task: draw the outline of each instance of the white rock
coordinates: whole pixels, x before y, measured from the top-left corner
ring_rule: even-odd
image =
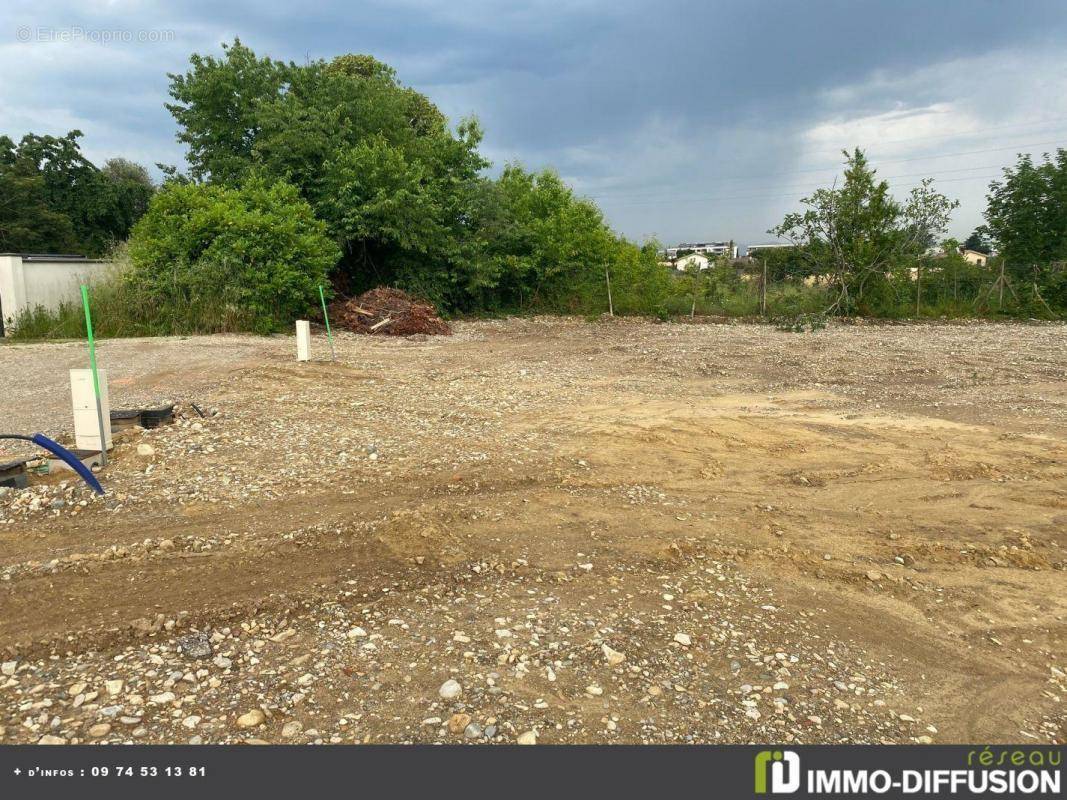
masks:
[[[454,700],[462,694],[462,687],[455,679],[448,679],[440,686],[438,694],[443,700]]]
[[[18,663],[17,661],[5,661],[0,666],[0,672],[6,676],[11,676],[15,674]]]
[[[148,458],[155,456],[155,449],[149,444],[145,443],[137,444],[137,455],[141,457]]]
[[[602,651],[609,665],[618,665],[625,661],[626,656],[622,653],[613,649],[605,643],[602,647]]]
[[[182,720],[182,726],[191,730],[195,729],[199,724],[202,718],[197,715],[191,715]]]
[[[537,735],[535,731],[531,730],[518,735],[517,744],[522,745],[537,745]]]
[[[109,695],[113,697],[116,696],[122,692],[124,685],[124,681],[120,679],[113,679],[105,682],[105,687]]]
[[[691,645],[692,643],[691,637],[687,634],[679,632],[674,635],[673,641],[687,647]]]

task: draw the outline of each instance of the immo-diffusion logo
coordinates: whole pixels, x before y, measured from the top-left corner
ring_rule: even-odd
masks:
[[[1061,797],[1061,780],[1062,752],[1056,749],[1016,748],[996,753],[987,747],[975,758],[975,751],[969,754],[964,765],[951,762],[942,767],[908,768],[892,762],[908,758],[908,752],[887,751],[884,755],[885,765],[875,768],[820,768],[809,761],[802,772],[799,753],[789,750],[762,750],[755,755],[754,790],[756,795],[797,793],[802,787],[807,795],[846,796],[888,795],[893,796],[917,795],[927,797],[943,795],[1027,795]],[[954,755],[949,751],[945,756],[949,761]]]
[[[755,757],[755,794],[764,794],[768,793],[768,773],[770,777],[770,792],[775,794],[796,792],[801,786],[800,759],[798,754],[789,750],[765,750],[757,753]]]

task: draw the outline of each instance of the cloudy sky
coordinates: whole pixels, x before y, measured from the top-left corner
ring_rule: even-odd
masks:
[[[655,235],[665,242],[733,238],[744,245],[770,239],[765,232],[813,188],[829,183],[839,170],[841,147],[863,146],[897,193],[904,194],[923,176],[934,176],[943,192],[962,201],[951,232],[962,237],[981,221],[986,186],[1018,152],[1042,153],[1067,143],[1067,4],[1064,0],[859,0],[651,2],[632,0],[392,0],[347,2],[83,0],[71,2],[4,0],[0,13],[0,134],[83,132],[83,148],[94,161],[120,154],[146,164],[183,162],[173,122],[165,108],[168,72],[184,71],[190,53],[220,53],[220,43],[238,36],[260,54],[300,61],[353,52],[370,53],[394,66],[404,82],[428,94],[453,120],[476,114],[486,130],[485,151],[497,167],[508,161],[555,168],[581,193],[597,200],[615,229],[637,240]]]

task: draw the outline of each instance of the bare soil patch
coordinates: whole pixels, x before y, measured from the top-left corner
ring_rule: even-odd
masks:
[[[318,361],[295,363],[293,338],[214,337],[106,341],[99,348],[115,408],[178,402],[178,424],[124,437],[102,478],[110,494],[96,500],[71,481],[48,478],[29,491],[0,494],[0,739],[120,742],[511,742],[533,731],[538,742],[1063,742],[1067,735],[1067,579],[1067,326],[841,326],[806,335],[749,325],[689,325],[537,319],[459,323],[452,338],[337,336],[337,363],[317,339]],[[70,436],[67,369],[85,361],[81,344],[0,346],[0,428]],[[457,698],[438,695],[448,678],[463,687]],[[204,639],[211,655],[191,655]]]

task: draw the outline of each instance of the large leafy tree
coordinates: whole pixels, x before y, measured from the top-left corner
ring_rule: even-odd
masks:
[[[437,299],[449,299],[455,288],[469,192],[485,163],[476,151],[482,134],[474,122],[466,122],[451,131],[444,117],[426,97],[400,84],[391,68],[366,55],[348,55],[298,66],[258,57],[239,41],[225,47],[223,58],[193,56],[188,74],[171,76],[172,111],[180,126],[179,140],[188,143],[193,178],[235,186],[250,173],[293,183],[327,224],[343,255],[339,278],[350,289],[380,282],[414,283]]]
[[[813,264],[813,271],[829,276],[839,293],[829,310],[845,313],[876,311],[888,290],[887,275],[895,270],[909,267],[922,253],[936,242],[947,227],[951,211],[959,205],[933,189],[931,180],[925,180],[901,203],[892,196],[887,181],[878,180],[864,153],[858,149],[851,153],[845,152],[846,166],[842,185],[820,190],[801,200],[805,210],[788,214],[780,225],[769,232],[805,247],[804,252]]]
[[[294,69],[293,65],[257,56],[236,38],[232,45],[223,44],[224,58],[194,54],[190,58],[191,68],[187,74],[169,74],[171,96],[175,102],[166,106],[179,124],[178,140],[188,146],[187,159],[192,177],[226,183],[239,182],[252,164],[253,150],[260,130],[261,106],[279,96]]]
[[[1067,260],[1067,149],[1059,148],[1054,156],[1047,156],[1038,164],[1028,155],[1020,156],[1015,166],[1004,170],[1004,179],[992,183],[987,197],[986,224],[981,231],[991,237],[1004,261],[1006,272],[1017,275],[1032,275],[1035,270],[1054,262]]]

